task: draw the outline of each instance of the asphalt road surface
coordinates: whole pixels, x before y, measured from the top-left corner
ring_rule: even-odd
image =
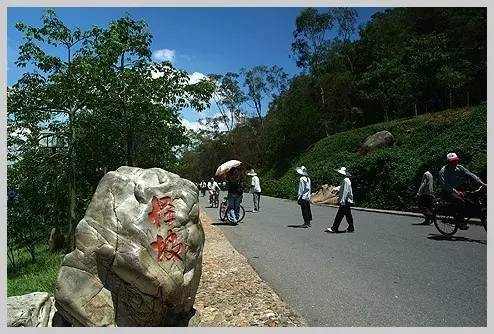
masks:
[[[233,246],[246,257],[261,277],[312,326],[357,326],[361,327],[380,326],[388,327],[401,326],[466,326],[487,326],[487,234],[481,226],[470,226],[469,231],[460,231],[451,239],[443,238],[433,226],[419,226],[420,218],[354,211],[355,233],[328,234],[322,231],[333,222],[337,209],[328,207],[312,206],[313,220],[311,228],[304,229],[290,226],[302,224],[300,208],[296,202],[262,196],[260,213],[252,213],[252,194],[244,194],[243,204],[247,212],[244,221],[237,226],[226,225],[218,220],[218,209],[208,208],[207,195],[199,199],[201,206],[223,231]],[[347,225],[344,218],[339,229],[346,229]]]

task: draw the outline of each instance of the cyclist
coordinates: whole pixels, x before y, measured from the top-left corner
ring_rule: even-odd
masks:
[[[454,153],[447,153],[447,163],[439,172],[439,181],[442,188],[441,197],[448,202],[452,204],[456,210],[455,219],[458,224],[459,229],[464,230],[469,229],[464,220],[465,209],[473,204],[467,197],[466,199],[464,192],[458,190],[458,187],[464,184],[468,179],[487,188],[487,186],[480,178],[461,165],[459,165],[459,157]]]
[[[226,213],[229,214],[233,225],[237,225],[239,217],[240,203],[242,202],[243,192],[241,176],[242,176],[241,171],[238,167],[234,167],[226,174],[228,195],[227,194],[228,206],[230,212]]]
[[[209,202],[212,207],[215,202],[215,197],[216,199],[220,191],[220,188],[218,184],[214,179],[215,178],[211,178],[210,182],[208,182],[207,186],[209,194]]]

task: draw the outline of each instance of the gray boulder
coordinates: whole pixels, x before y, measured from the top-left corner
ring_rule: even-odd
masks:
[[[393,146],[395,142],[394,136],[388,131],[384,130],[376,133],[366,138],[361,148],[364,153],[369,152],[376,149],[380,148],[389,147]]]
[[[20,296],[12,296],[7,298],[7,326],[12,327],[48,327],[51,323],[51,319],[53,316],[54,311],[53,302],[48,293],[44,292],[36,292]]]
[[[74,326],[164,326],[185,325],[194,313],[193,306],[201,275],[204,233],[198,217],[198,189],[193,183],[178,176],[158,168],[146,169],[123,166],[115,171],[107,173],[100,182],[83,218],[76,228],[76,249],[64,257],[57,281],[55,296],[57,309],[61,316]]]

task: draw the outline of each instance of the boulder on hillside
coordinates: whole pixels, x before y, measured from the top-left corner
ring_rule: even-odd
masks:
[[[332,185],[325,184],[321,186],[321,187],[317,192],[312,194],[311,197],[311,203],[316,204],[337,204],[339,187],[332,186]]]
[[[47,292],[33,292],[33,293],[17,296],[12,296],[7,298],[7,326],[12,327],[47,327],[51,323],[51,319],[53,316],[53,301]]]
[[[166,326],[187,325],[189,319],[194,313],[193,306],[201,275],[204,233],[199,220],[198,191],[194,183],[159,168],[145,169],[123,166],[115,171],[107,173],[101,180],[83,218],[76,228],[76,249],[65,256],[57,280],[55,295],[57,309],[61,316],[74,326]]]
[[[394,145],[395,141],[394,136],[388,131],[384,130],[376,133],[366,138],[366,139],[362,145],[361,150],[366,153],[379,148],[390,147]]]

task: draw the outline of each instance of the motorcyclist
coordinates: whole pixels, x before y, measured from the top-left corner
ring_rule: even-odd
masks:
[[[456,153],[447,153],[447,163],[439,172],[439,181],[442,189],[441,196],[442,198],[452,204],[456,210],[455,219],[460,229],[464,230],[469,229],[464,220],[465,213],[465,209],[473,204],[469,199],[465,197],[465,192],[458,190],[458,187],[464,184],[468,179],[482,186],[487,187],[487,185],[477,176],[461,165],[459,165],[459,158]]]

